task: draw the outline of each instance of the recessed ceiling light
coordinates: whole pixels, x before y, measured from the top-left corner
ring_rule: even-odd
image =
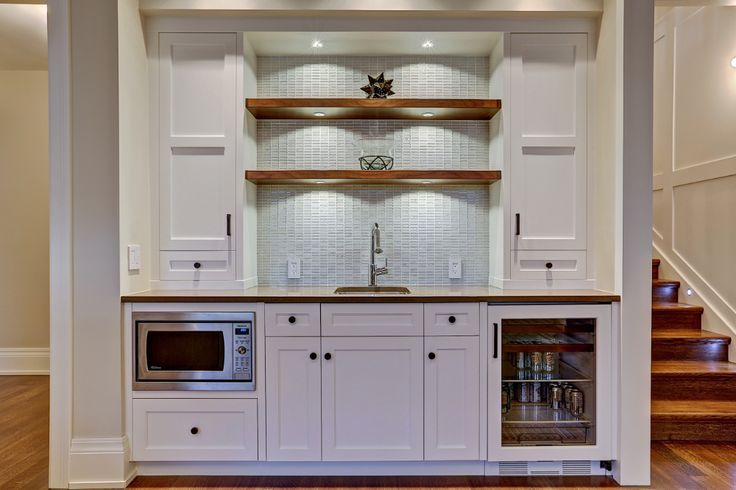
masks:
[[[421,114],[423,115],[421,116],[429,118],[430,117],[434,117],[435,114],[432,112],[425,112]]]
[[[736,57],[733,57],[730,62],[730,65],[734,68],[736,68]]]
[[[692,296],[693,294],[693,290],[691,288],[687,288],[686,293],[688,296]]]
[[[433,47],[434,45],[432,41],[430,40],[426,40],[422,45],[423,48],[428,49]]]
[[[323,112],[318,111],[313,113],[313,115],[316,117],[324,117],[326,114]]]
[[[323,45],[322,41],[318,40],[314,40],[312,43],[312,48],[322,48],[323,46]]]

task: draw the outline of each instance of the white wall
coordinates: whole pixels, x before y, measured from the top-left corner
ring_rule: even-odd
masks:
[[[653,241],[658,253],[666,262],[662,267],[662,277],[683,280],[681,294],[689,286],[696,292],[692,297],[681,296],[681,301],[705,306],[704,328],[736,336],[736,282],[732,279],[736,273],[736,229],[734,217],[736,205],[736,70],[729,65],[736,52],[736,7],[677,7],[666,12],[657,23],[655,33],[655,59],[653,225]],[[736,353],[736,346],[732,346],[731,359]]]
[[[119,148],[120,208],[120,265],[121,293],[125,294],[149,289],[151,276],[151,214],[149,130],[149,85],[148,64],[142,19],[138,10],[138,0],[118,1],[119,128],[120,134]],[[138,271],[128,271],[127,247],[130,243],[140,245],[142,252],[142,268]]]
[[[0,231],[0,313],[0,350],[7,348],[49,348],[49,255],[49,222],[48,107],[48,71],[0,71]]]

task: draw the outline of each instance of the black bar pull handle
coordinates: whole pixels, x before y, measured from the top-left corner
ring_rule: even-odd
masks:
[[[493,323],[494,328],[493,331],[493,358],[496,359],[498,358],[498,323]]]
[[[226,232],[227,236],[231,236],[231,214],[229,213],[227,214],[226,215]]]
[[[518,236],[520,235],[520,213],[516,213],[515,216],[515,235]]]

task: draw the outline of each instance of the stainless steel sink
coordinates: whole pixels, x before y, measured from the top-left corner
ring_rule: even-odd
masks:
[[[410,290],[406,287],[392,286],[351,286],[349,287],[337,287],[334,292],[336,294],[410,294]]]

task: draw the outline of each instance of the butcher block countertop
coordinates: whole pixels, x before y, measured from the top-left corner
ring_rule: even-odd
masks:
[[[317,303],[349,303],[362,302],[366,303],[395,302],[483,302],[496,303],[511,302],[544,303],[564,302],[571,303],[607,303],[619,301],[621,296],[609,292],[596,290],[504,290],[492,287],[473,286],[461,287],[409,287],[412,294],[334,294],[335,287],[292,287],[288,288],[270,287],[256,287],[238,290],[151,290],[122,296],[121,301],[125,303],[182,302],[193,303],[227,303],[250,302],[285,303],[312,302]]]

